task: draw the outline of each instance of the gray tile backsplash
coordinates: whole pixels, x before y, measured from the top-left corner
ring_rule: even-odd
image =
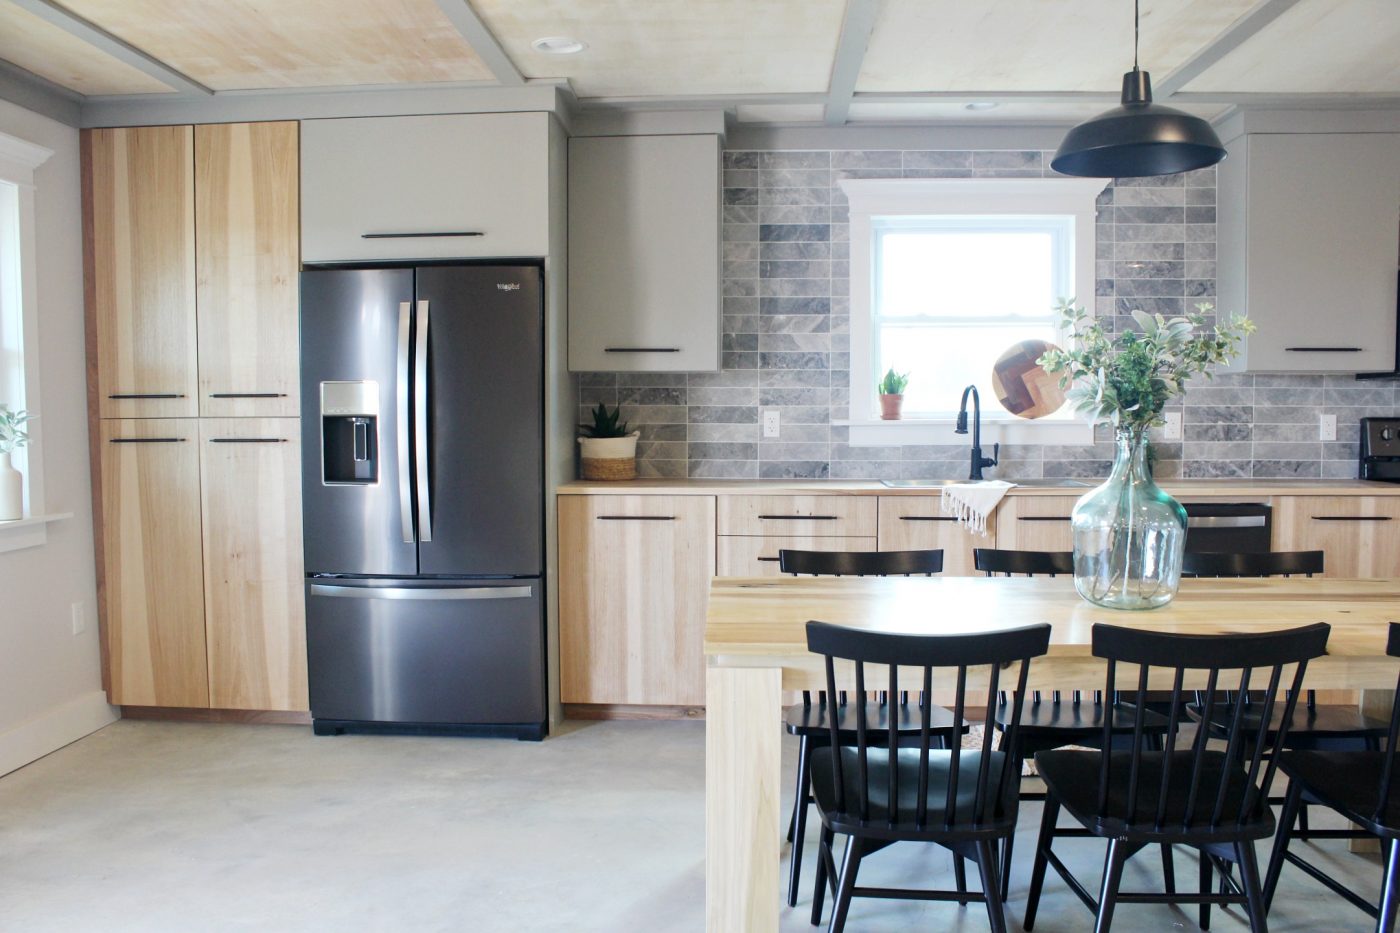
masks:
[[[581,406],[617,403],[640,432],[639,471],[643,476],[715,478],[939,479],[965,476],[967,445],[950,431],[947,443],[934,446],[850,447],[846,428],[831,423],[848,417],[849,322],[847,209],[838,182],[844,178],[949,177],[1023,177],[1049,174],[1050,153],[1032,150],[926,151],[730,151],[724,153],[723,371],[683,374],[590,373],[578,375]],[[1157,444],[1159,477],[1347,478],[1355,476],[1359,417],[1400,413],[1400,382],[1359,383],[1347,376],[1227,375],[1193,385],[1173,406],[1183,409],[1184,438]],[[1215,296],[1215,169],[1181,175],[1116,181],[1099,198],[1094,300],[1098,314],[1121,328],[1134,308],[1175,315]],[[1002,448],[1001,466],[988,474],[1009,478],[1095,477],[1106,474],[1113,454],[1109,433],[1099,427],[1093,446],[1019,445]],[[781,438],[761,438],[760,408],[780,409]],[[1318,418],[1323,414],[1337,415],[1338,441],[1318,441]]]

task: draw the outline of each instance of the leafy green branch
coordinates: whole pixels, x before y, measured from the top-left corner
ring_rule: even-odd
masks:
[[[30,436],[22,427],[34,417],[23,410],[12,411],[6,404],[0,403],[0,454],[10,453],[27,445]]]

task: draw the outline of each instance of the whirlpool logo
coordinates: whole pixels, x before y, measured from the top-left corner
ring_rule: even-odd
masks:
[[[505,291],[515,291],[521,289],[521,283],[497,283],[496,286],[498,290]]]

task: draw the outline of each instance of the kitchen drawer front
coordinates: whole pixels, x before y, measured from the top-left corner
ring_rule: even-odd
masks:
[[[1400,566],[1400,498],[1359,496],[1355,497],[1290,496],[1276,498],[1274,502],[1274,538],[1276,550],[1323,550],[1326,576],[1360,578],[1394,576]]]
[[[1026,496],[1004,498],[995,514],[997,547],[1005,549],[1045,551],[1069,551],[1073,549],[1073,542],[1070,515],[1080,496]]]
[[[779,551],[784,549],[826,551],[847,551],[868,552],[877,550],[877,539],[872,536],[864,537],[776,536],[765,537],[751,536],[719,536],[718,543],[716,576],[725,577],[781,576],[778,561]]]
[[[940,496],[901,496],[879,498],[879,551],[892,551],[942,549],[944,553],[943,576],[975,576],[973,553],[974,548],[993,548],[997,546],[994,522],[985,536],[971,532],[951,515],[942,512]]]
[[[877,525],[877,500],[873,497],[839,496],[739,496],[720,496],[718,515],[719,535],[830,537],[875,537]]]

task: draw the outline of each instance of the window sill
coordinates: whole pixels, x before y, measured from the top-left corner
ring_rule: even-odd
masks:
[[[0,553],[40,546],[47,542],[47,525],[52,522],[73,518],[73,513],[54,513],[35,516],[31,516],[16,520],[0,522]]]
[[[951,419],[915,419],[891,421],[877,420],[838,420],[831,423],[849,428],[849,447],[876,446],[942,445],[968,443],[968,435],[954,435],[955,420]],[[1009,444],[1037,444],[1088,445],[1094,442],[1093,425],[1078,420],[1064,421],[1002,420],[995,419],[982,421],[981,433],[984,448],[994,443]]]

